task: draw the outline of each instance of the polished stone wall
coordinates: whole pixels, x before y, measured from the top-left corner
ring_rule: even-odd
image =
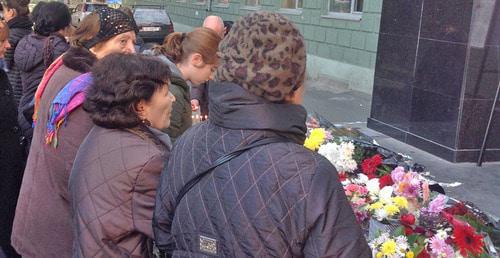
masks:
[[[374,84],[371,116],[368,120],[368,127],[380,131],[397,139],[453,162],[477,161],[479,152],[500,76],[500,0],[387,0],[383,2]],[[500,160],[500,102],[490,132],[485,161]]]

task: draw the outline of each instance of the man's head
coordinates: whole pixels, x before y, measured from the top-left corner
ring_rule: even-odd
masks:
[[[218,16],[207,16],[204,21],[203,23],[203,27],[206,28],[212,29],[213,30],[222,38],[224,37],[225,31],[225,27],[222,18]]]

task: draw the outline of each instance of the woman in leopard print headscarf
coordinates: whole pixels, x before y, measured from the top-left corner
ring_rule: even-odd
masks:
[[[326,158],[303,147],[306,130],[306,110],[300,105],[304,87],[306,56],[303,37],[292,23],[281,15],[267,12],[254,12],[237,21],[219,47],[221,59],[216,74],[218,81],[209,86],[209,119],[187,130],[176,142],[173,148],[167,168],[163,173],[157,195],[153,225],[156,243],[160,250],[168,255],[192,257],[211,255],[218,257],[371,257],[370,250],[343,191],[334,167]],[[187,191],[185,187],[193,179],[222,159],[227,161],[204,176]],[[228,160],[228,153],[248,148],[240,155]]]

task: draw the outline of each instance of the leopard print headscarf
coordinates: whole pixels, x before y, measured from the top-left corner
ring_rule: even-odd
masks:
[[[238,84],[252,93],[273,102],[280,102],[293,91],[302,86],[305,78],[306,62],[306,53],[303,36],[291,21],[279,14],[262,11],[258,11],[240,18],[233,26],[228,34],[219,45],[220,64],[216,73],[216,79],[220,81],[228,81]]]

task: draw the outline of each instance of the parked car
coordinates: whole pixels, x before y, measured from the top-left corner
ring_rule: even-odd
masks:
[[[91,3],[82,3],[77,5],[74,10],[71,16],[72,20],[72,25],[77,26],[84,17],[91,13],[99,8],[105,7],[108,5],[104,3],[97,3],[93,2]]]
[[[174,31],[173,23],[167,11],[164,6],[156,5],[135,5],[133,9],[134,18],[136,22],[139,29],[139,36],[146,42],[153,42],[161,44],[166,36]]]

